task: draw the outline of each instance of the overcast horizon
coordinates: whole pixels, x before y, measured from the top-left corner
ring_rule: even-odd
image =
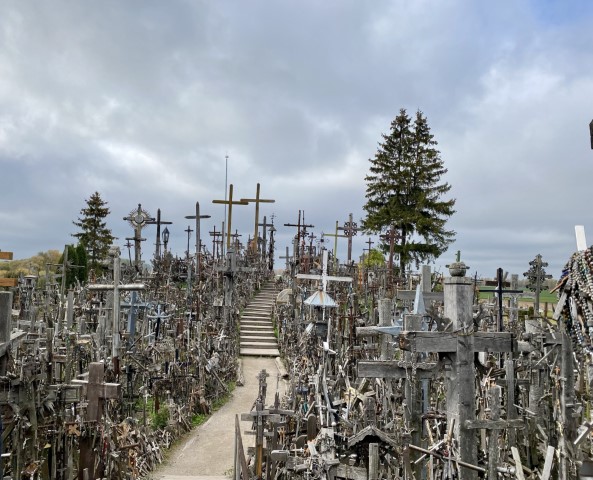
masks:
[[[276,199],[274,204],[262,204],[259,219],[275,217],[277,256],[283,255],[296,230],[282,225],[297,222],[299,209],[318,238],[346,221],[350,212],[358,223],[364,215],[365,176],[378,145],[400,108],[424,112],[446,168],[456,211],[446,226],[456,232],[456,241],[433,266],[439,271],[452,262],[458,249],[472,276],[493,277],[498,267],[521,276],[537,253],[549,264],[547,272],[557,278],[576,248],[574,225],[584,225],[590,242],[593,238],[592,189],[593,159],[588,126],[593,117],[593,1],[504,1],[493,3],[470,1],[275,1],[76,1],[33,2],[6,0],[0,3],[0,248],[21,259],[74,242],[75,222],[90,195],[97,190],[112,211],[107,220],[126,258],[125,238],[134,234],[124,218],[140,204],[154,217],[159,207],[171,233],[170,246],[175,255],[184,255],[187,245],[185,216],[194,214],[196,201],[213,218],[202,221],[203,242],[211,249],[211,239],[204,234],[223,223],[224,207],[211,202],[225,197],[225,158],[228,154],[228,184],[234,184],[234,198],[253,198],[259,181],[262,198]],[[233,225],[244,243],[253,232],[254,205],[233,208]],[[143,260],[154,250],[155,226],[144,229]],[[359,258],[369,236],[360,234],[354,239],[353,258]],[[337,256],[346,259],[346,241],[340,238]]]

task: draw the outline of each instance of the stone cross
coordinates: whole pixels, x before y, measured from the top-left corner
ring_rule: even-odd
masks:
[[[254,244],[253,253],[257,252],[257,243],[259,235],[258,231],[259,225],[259,215],[260,203],[275,203],[275,199],[260,199],[260,185],[261,184],[257,183],[256,192],[256,197],[251,199],[249,197],[248,199],[242,198],[241,201],[251,203],[256,203],[255,213],[255,217],[254,234],[253,239],[255,243]]]
[[[230,243],[232,223],[232,209],[233,205],[248,205],[248,203],[242,200],[238,201],[233,201],[233,184],[229,184],[229,195],[228,200],[213,200],[212,203],[217,204],[221,204],[228,205],[228,212],[226,222],[227,220],[227,242],[226,247],[228,251],[231,245]]]

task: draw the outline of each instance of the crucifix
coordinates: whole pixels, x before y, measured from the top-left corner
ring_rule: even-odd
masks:
[[[258,243],[257,245],[259,235],[258,231],[259,223],[259,215],[260,203],[275,203],[275,199],[260,199],[260,185],[261,184],[257,183],[256,192],[256,197],[253,199],[248,199],[242,198],[241,201],[250,203],[254,202],[256,204],[255,215],[254,238],[253,236],[254,247],[252,248],[252,252],[256,253],[258,249]]]
[[[133,236],[135,253],[135,265],[138,269],[141,261],[141,242],[145,240],[141,234],[143,229],[147,224],[155,222],[155,220],[146,210],[142,209],[140,202],[137,209],[130,212],[127,217],[122,219],[128,221],[134,230],[134,238]]]
[[[230,243],[232,222],[232,205],[248,205],[248,203],[242,200],[238,201],[233,201],[233,184],[229,184],[229,196],[228,200],[213,200],[212,203],[217,204],[221,204],[228,205],[228,218],[226,219],[227,223],[227,242],[226,247],[228,251],[231,245]]]
[[[343,227],[338,227],[338,230],[344,231],[344,235],[348,240],[347,264],[351,264],[352,246],[352,237],[357,235],[358,228],[357,223],[353,221],[353,215],[351,212],[349,215],[349,221],[345,222]]]
[[[156,221],[151,220],[147,220],[145,224],[153,224],[157,225],[156,240],[156,244],[155,257],[156,259],[160,258],[161,252],[160,253],[161,241],[161,225],[171,225],[173,222],[161,220],[161,213],[160,209],[157,209],[157,216]]]
[[[543,262],[541,254],[537,254],[535,259],[529,262],[531,268],[523,275],[528,278],[528,283],[527,287],[535,293],[534,308],[534,317],[539,317],[540,296],[542,291],[543,283],[546,279],[552,278],[552,275],[547,275],[544,268],[548,266],[548,262]]]

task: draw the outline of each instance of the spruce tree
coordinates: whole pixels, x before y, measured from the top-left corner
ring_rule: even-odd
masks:
[[[73,222],[73,224],[80,228],[80,232],[73,234],[74,237],[78,238],[80,244],[84,246],[88,256],[88,267],[100,272],[103,268],[102,263],[108,256],[109,249],[115,239],[110,229],[108,229],[104,220],[110,212],[106,202],[102,199],[99,193],[95,192],[86,201],[86,208],[80,209],[81,217],[78,218],[78,222]]]
[[[443,200],[443,196],[447,194],[451,187],[448,183],[439,183],[442,177],[447,171],[441,158],[426,118],[421,111],[417,112],[413,124],[405,109],[401,109],[399,115],[392,121],[389,135],[382,134],[383,139],[373,159],[369,159],[371,164],[369,173],[365,178],[367,183],[365,211],[367,216],[363,221],[363,228],[368,233],[388,232],[392,225],[399,236],[394,251],[400,254],[400,272],[403,273],[406,265],[413,262],[418,266],[422,262],[429,261],[440,256],[454,240],[455,232],[445,228],[447,219],[454,213],[455,199]]]

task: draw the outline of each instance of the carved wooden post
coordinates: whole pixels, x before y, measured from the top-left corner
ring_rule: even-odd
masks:
[[[452,361],[451,369],[447,377],[447,408],[449,425],[454,420],[454,433],[459,445],[460,459],[464,462],[477,465],[477,444],[474,431],[464,428],[466,420],[475,420],[475,384],[473,334],[464,335],[465,332],[470,333],[473,329],[472,305],[473,301],[473,285],[470,278],[464,277],[467,268],[462,262],[457,262],[451,265],[450,271],[453,276],[445,279],[444,286],[444,315],[453,322],[453,331],[462,330],[457,337],[457,348],[455,353],[451,355]],[[459,480],[476,479],[476,471],[461,467]]]
[[[0,344],[10,342],[11,330],[12,298],[12,292],[0,292]],[[6,374],[7,364],[7,356],[3,355],[0,359],[0,376],[4,376]]]

